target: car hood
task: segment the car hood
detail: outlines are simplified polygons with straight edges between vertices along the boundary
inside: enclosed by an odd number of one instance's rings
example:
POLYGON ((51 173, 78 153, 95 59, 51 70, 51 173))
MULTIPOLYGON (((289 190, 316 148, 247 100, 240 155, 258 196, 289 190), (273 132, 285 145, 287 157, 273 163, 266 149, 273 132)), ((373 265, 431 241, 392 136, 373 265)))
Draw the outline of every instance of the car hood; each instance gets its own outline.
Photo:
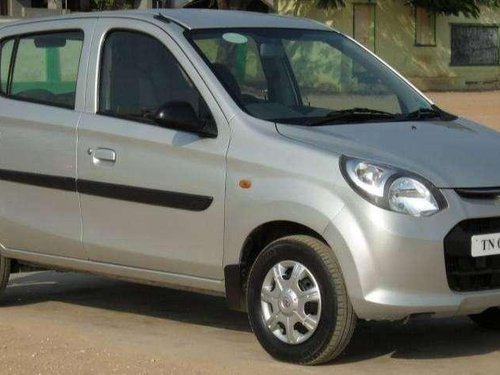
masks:
POLYGON ((394 166, 423 176, 440 188, 461 188, 500 187, 500 133, 465 119, 458 119, 453 121, 430 121, 398 122, 331 125, 315 127, 306 127, 293 125, 277 124, 277 129, 280 134, 294 140, 307 143, 338 154, 374 161, 394 166))

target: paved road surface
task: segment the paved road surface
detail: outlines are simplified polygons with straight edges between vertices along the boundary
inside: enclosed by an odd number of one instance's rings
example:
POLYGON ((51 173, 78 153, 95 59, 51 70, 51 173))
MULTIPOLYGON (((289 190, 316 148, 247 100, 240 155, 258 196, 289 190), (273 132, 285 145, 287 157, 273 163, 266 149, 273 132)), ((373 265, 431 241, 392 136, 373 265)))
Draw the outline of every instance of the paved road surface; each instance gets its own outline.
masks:
MULTIPOLYGON (((413 322, 406 325, 395 323, 363 323, 359 328, 346 354, 334 364, 313 368, 306 368, 280 363, 269 358, 260 347, 251 333, 245 315, 227 310, 223 299, 70 273, 39 272, 15 275, 1 301, 0 314, 0 374, 169 374, 253 374, 373 374, 498 374, 500 361, 500 334, 481 330, 464 318, 413 322)), ((500 130, 500 92, 473 94, 431 94, 435 101, 450 111, 483 121, 500 130)))
POLYGON ((312 368, 306 368, 280 363, 269 358, 261 349, 250 331, 245 315, 227 310, 223 299, 104 279, 88 275, 50 272, 40 272, 15 275, 3 298, 0 310, 0 374, 215 374, 274 374, 355 374, 359 373, 382 374, 448 374, 452 373, 497 374, 500 361, 500 334, 482 331, 464 318, 415 322, 405 325, 394 323, 365 323, 360 326, 348 351, 336 364, 312 368))

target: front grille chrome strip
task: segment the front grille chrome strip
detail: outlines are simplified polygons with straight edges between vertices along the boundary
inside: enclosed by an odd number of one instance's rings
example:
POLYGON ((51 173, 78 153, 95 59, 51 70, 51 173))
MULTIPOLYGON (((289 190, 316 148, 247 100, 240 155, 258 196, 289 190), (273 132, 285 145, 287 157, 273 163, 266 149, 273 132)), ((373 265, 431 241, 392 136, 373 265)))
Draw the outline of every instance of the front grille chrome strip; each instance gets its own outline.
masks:
POLYGON ((471 199, 493 199, 500 198, 500 187, 496 187, 494 188, 460 188, 454 189, 458 195, 464 198, 471 199))

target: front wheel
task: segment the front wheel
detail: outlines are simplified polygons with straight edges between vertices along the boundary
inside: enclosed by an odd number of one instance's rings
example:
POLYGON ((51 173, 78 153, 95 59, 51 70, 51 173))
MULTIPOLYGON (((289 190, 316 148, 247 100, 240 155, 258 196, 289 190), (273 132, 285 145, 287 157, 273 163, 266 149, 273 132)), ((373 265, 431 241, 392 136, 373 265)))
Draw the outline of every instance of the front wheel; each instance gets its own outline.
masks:
POLYGON ((500 307, 493 307, 479 314, 473 315, 470 316, 471 320, 473 321, 481 327, 486 329, 495 330, 500 330, 500 307))
POLYGON ((247 286, 247 302, 250 324, 259 341, 266 351, 279 360, 310 365, 325 363, 340 355, 351 339, 357 319, 349 300, 340 267, 330 248, 322 242, 312 237, 299 235, 282 238, 271 243, 260 253, 251 269, 247 286))

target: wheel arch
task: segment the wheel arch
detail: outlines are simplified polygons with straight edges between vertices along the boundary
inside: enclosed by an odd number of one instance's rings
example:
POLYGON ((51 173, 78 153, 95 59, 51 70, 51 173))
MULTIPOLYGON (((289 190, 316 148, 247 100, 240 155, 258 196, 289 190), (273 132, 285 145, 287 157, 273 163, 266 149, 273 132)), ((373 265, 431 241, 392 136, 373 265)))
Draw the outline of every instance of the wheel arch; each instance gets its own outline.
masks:
POLYGON ((229 308, 246 312, 245 293, 246 284, 251 266, 261 251, 269 244, 277 239, 292 235, 308 235, 328 244, 322 235, 313 229, 303 224, 297 222, 284 220, 277 220, 264 223, 253 229, 246 238, 241 249, 239 263, 235 264, 225 265, 224 270, 226 297, 229 308))

